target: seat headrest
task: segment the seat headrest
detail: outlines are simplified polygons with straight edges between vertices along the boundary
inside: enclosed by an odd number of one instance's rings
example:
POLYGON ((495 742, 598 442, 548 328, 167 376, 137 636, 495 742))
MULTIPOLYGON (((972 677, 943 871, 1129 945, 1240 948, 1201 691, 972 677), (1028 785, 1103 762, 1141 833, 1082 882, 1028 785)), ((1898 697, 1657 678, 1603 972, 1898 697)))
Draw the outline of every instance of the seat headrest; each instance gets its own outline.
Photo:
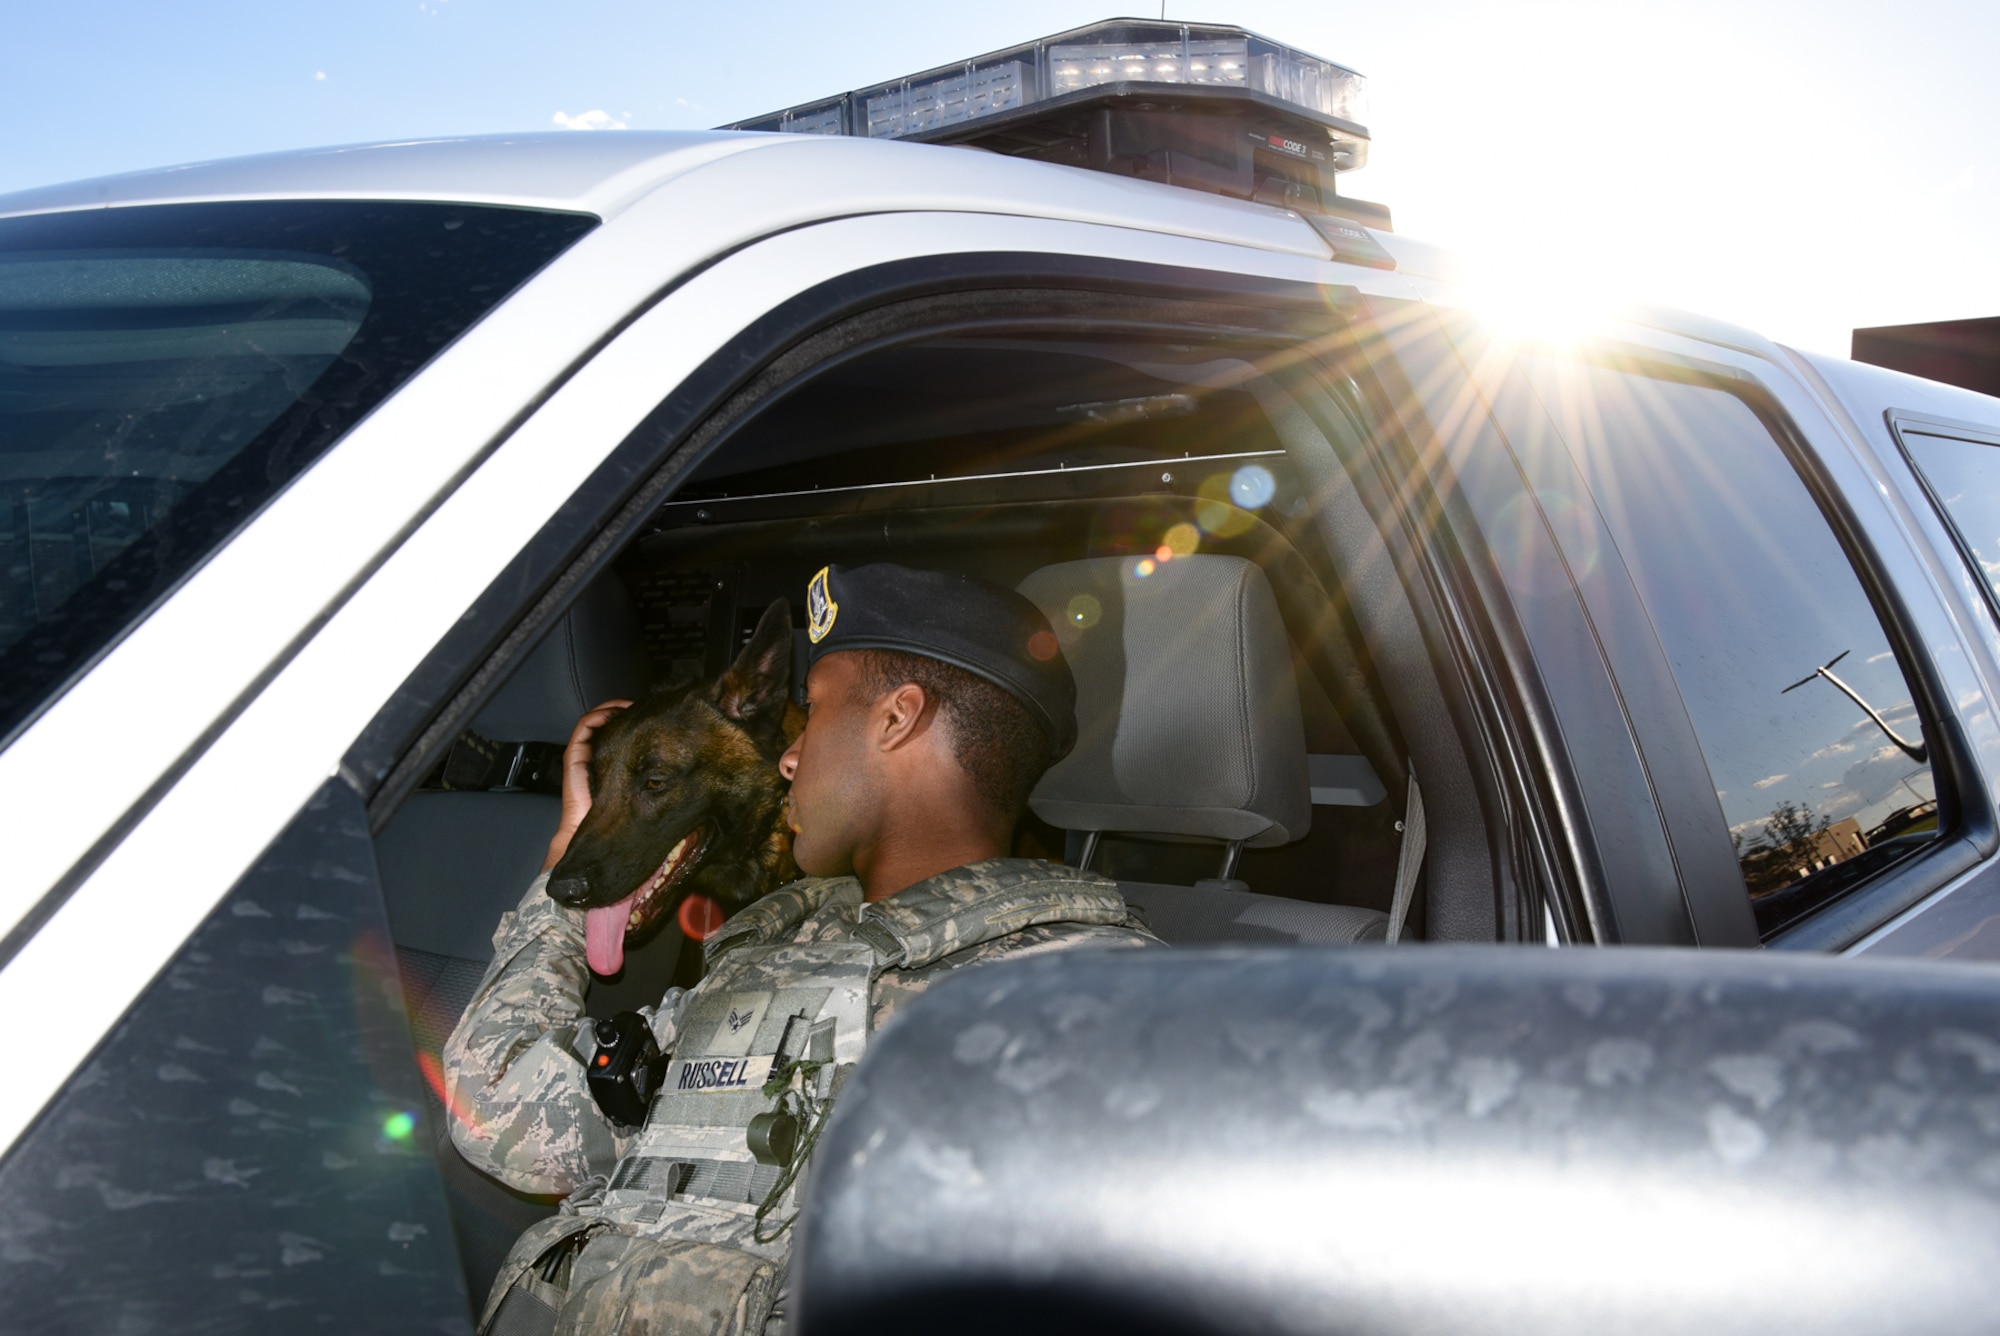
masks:
POLYGON ((648 688, 651 673, 634 607, 616 576, 607 573, 588 586, 472 722, 473 730, 495 740, 561 742, 568 738, 578 718, 590 708, 610 698, 636 698, 648 688))
POLYGON ((1032 811, 1055 826, 1073 830, 1202 836, 1268 847, 1302 838, 1310 828, 1311 804, 1306 746, 1291 651, 1274 597, 1258 567, 1241 557, 1194 555, 1143 565, 1133 558, 1089 559, 1043 567, 1019 586, 1047 615, 1076 678, 1079 737, 1075 749, 1045 775, 1031 797, 1032 811))

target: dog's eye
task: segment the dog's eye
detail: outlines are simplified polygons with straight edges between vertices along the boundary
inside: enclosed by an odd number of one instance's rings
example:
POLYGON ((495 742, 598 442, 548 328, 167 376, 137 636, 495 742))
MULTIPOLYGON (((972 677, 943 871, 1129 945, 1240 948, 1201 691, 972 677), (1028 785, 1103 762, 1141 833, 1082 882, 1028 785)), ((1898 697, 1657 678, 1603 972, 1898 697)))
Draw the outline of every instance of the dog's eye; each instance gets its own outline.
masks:
POLYGON ((655 792, 663 790, 667 787, 668 781, 666 777, 661 775, 648 775, 642 784, 645 790, 655 792))

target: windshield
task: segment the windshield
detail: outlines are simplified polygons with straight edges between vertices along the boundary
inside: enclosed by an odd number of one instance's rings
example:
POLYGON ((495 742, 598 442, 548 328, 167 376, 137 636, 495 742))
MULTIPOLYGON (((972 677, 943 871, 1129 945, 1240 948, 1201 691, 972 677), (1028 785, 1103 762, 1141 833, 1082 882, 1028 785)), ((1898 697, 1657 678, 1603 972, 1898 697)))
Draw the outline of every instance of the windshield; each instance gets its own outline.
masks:
POLYGON ((123 209, 0 220, 0 553, 0 737, 14 731, 342 433, 514 287, 595 223, 578 215, 432 204, 265 202, 123 209))

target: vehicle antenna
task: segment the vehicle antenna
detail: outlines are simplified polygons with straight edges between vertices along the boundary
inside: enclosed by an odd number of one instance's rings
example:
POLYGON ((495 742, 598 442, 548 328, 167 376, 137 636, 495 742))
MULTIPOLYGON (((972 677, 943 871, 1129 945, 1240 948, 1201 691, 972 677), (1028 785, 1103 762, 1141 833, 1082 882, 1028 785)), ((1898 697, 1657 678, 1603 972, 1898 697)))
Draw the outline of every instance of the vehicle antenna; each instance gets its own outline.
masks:
POLYGON ((1896 733, 1879 713, 1856 691, 1829 670, 1851 651, 1844 651, 1804 678, 1782 689, 1780 694, 1785 694, 1818 678, 1823 678, 1840 690, 1861 708, 1894 745, 1919 764, 1927 763, 1927 746, 1920 742, 1913 745, 1896 733))

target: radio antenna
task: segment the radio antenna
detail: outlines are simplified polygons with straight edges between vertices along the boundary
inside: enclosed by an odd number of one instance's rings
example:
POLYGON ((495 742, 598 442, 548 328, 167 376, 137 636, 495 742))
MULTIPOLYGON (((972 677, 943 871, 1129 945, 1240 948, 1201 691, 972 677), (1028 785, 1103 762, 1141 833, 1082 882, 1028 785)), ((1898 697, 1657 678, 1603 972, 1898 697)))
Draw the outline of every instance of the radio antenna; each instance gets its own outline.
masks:
POLYGON ((1922 742, 1912 743, 1901 737, 1873 707, 1854 688, 1830 671, 1832 667, 1846 657, 1852 651, 1843 651, 1827 663, 1815 669, 1813 673, 1781 690, 1781 694, 1788 693, 1821 677, 1837 688, 1865 712, 1885 736, 1901 751, 1919 764, 1927 764, 1927 746, 1922 742))

